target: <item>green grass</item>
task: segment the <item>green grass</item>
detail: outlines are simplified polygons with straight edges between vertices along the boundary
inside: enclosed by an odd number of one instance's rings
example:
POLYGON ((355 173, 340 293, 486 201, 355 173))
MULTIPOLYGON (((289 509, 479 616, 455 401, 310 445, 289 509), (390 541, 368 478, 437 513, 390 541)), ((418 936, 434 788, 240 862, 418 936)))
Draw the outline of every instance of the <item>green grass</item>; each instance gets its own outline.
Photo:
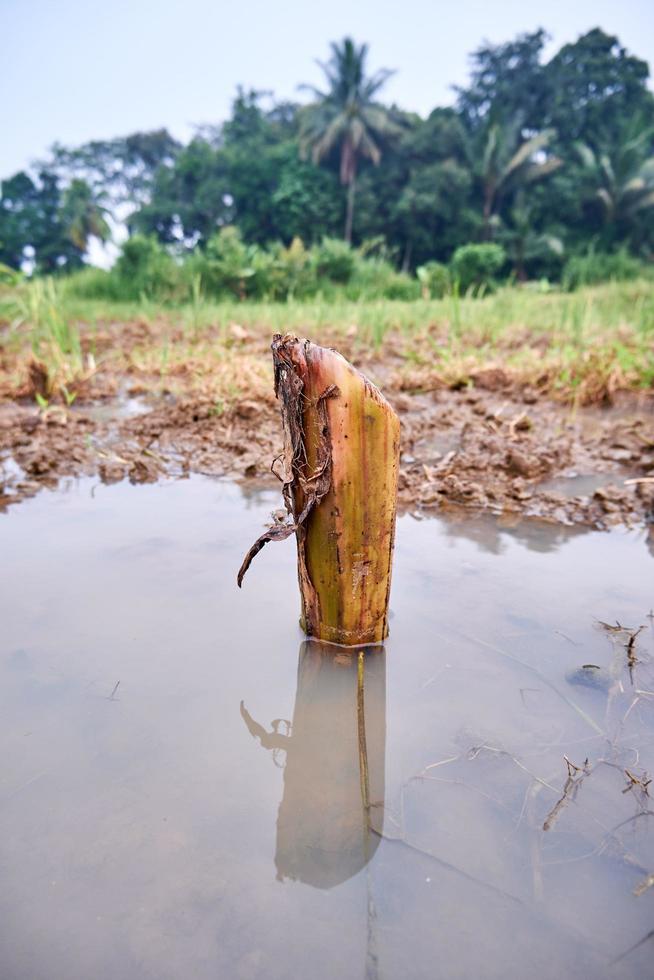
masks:
POLYGON ((26 330, 32 351, 46 369, 45 387, 48 395, 56 388, 62 391, 67 401, 70 397, 65 384, 80 378, 83 371, 83 359, 80 328, 65 306, 59 285, 53 279, 39 279, 30 284, 28 288, 16 290, 9 304, 9 310, 12 315, 11 325, 15 334, 22 325, 26 330))
POLYGON ((80 299, 66 295, 65 283, 55 291, 47 281, 38 280, 19 289, 5 289, 0 296, 0 320, 11 321, 34 306, 43 307, 56 296, 59 307, 67 318, 84 322, 153 318, 162 314, 174 319, 184 318, 200 331, 203 326, 239 323, 246 327, 268 326, 272 329, 296 330, 303 326, 312 330, 326 328, 346 330, 355 324, 366 339, 380 345, 389 330, 412 331, 433 323, 445 325, 463 338, 479 331, 492 340, 516 326, 525 327, 540 334, 565 333, 580 340, 585 327, 612 331, 625 324, 642 333, 654 333, 654 283, 644 280, 581 288, 575 293, 508 286, 482 298, 447 296, 442 299, 405 301, 384 299, 361 301, 313 299, 283 302, 225 300, 220 302, 204 299, 199 290, 195 291, 191 302, 178 306, 166 305, 145 299, 133 302, 80 299))
POLYGON ((192 301, 181 306, 167 306, 147 300, 128 303, 80 299, 39 281, 0 292, 0 321, 8 325, 0 333, 0 346, 18 345, 28 339, 35 350, 48 354, 60 372, 63 363, 80 364, 80 337, 109 324, 138 320, 163 327, 157 334, 165 370, 190 349, 197 352, 230 344, 230 325, 237 324, 261 340, 275 333, 291 332, 321 343, 336 344, 347 337, 348 346, 382 356, 396 357, 402 369, 439 372, 449 381, 477 366, 492 363, 513 371, 526 380, 548 374, 547 390, 587 402, 611 387, 651 388, 654 383, 654 283, 646 279, 581 288, 573 293, 540 288, 508 286, 482 298, 450 295, 438 300, 391 300, 349 301, 344 299, 277 302, 208 301, 198 288, 192 292, 192 301), (176 353, 169 338, 174 329, 182 332, 176 353))

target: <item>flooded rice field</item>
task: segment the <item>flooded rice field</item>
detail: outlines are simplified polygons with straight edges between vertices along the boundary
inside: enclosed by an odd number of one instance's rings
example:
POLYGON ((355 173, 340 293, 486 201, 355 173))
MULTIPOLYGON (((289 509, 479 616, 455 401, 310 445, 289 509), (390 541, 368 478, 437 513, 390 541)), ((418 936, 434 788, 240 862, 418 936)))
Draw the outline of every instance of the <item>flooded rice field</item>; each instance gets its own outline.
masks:
POLYGON ((234 581, 243 553, 279 503, 279 495, 195 476, 161 485, 98 484, 87 477, 22 503, 0 517, 0 974, 4 980, 147 980, 283 978, 642 978, 650 975, 654 941, 654 745, 654 560, 651 537, 642 531, 600 532, 528 522, 505 526, 491 518, 399 520, 387 647, 359 656, 305 641, 299 628, 293 542, 269 546, 254 564, 241 592, 234 581))

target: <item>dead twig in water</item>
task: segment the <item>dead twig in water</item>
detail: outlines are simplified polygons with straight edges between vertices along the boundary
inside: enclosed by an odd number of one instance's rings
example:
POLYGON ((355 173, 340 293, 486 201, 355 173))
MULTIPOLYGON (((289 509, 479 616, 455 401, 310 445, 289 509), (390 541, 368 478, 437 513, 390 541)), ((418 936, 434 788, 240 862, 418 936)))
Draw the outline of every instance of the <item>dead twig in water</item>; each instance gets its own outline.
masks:
POLYGON ((629 954, 634 951, 650 939, 654 937, 654 928, 633 945, 626 950, 611 962, 611 965, 614 965, 624 958, 629 954))
POLYGON ((639 897, 647 891, 650 887, 654 886, 654 873, 651 873, 633 889, 634 896, 639 897))
POLYGON ((624 626, 617 621, 615 625, 609 624, 601 620, 597 620, 597 626, 602 629, 610 633, 626 632, 628 633, 633 631, 633 628, 624 626))
POLYGON ((561 812, 568 803, 574 801, 581 785, 584 779, 591 773, 588 757, 581 768, 573 763, 564 755, 564 759, 567 767, 568 775, 564 785, 562 795, 547 816, 543 824, 543 831, 547 832, 553 827, 561 812), (577 772, 581 775, 576 776, 577 772))
POLYGON ((571 761, 565 754, 563 757, 566 763, 568 771, 568 777, 571 778, 573 777, 573 773, 582 772, 587 775, 590 771, 589 766, 589 761, 587 757, 582 767, 580 767, 573 763, 571 761))
POLYGON ((638 635, 646 628, 645 625, 642 625, 636 629, 632 631, 627 644, 627 649, 630 654, 633 650, 635 645, 635 641, 638 635))
POLYGON ((446 758, 446 759, 428 765, 419 773, 413 778, 422 778, 426 773, 432 769, 445 765, 452 762, 457 761, 463 757, 460 753, 459 755, 446 758))
POLYGON ((633 630, 626 645, 628 666, 631 683, 633 687, 633 671, 635 666, 640 662, 635 652, 635 647, 636 639, 641 632, 646 628, 643 624, 637 629, 633 630))
POLYGON ((107 700, 113 701, 118 700, 115 696, 117 691, 120 684, 120 680, 118 680, 115 685, 111 693, 107 698, 107 700))
POLYGON ((582 644, 574 640, 561 630, 556 629, 552 632, 559 635, 566 640, 572 645, 577 647, 582 646, 582 644))
POLYGON ((628 785, 621 791, 624 794, 636 788, 640 789, 641 795, 649 797, 649 790, 648 788, 652 780, 647 778, 647 774, 645 773, 642 778, 636 776, 628 770, 624 768, 624 773, 628 780, 628 785))
POLYGON ((631 703, 629 707, 622 718, 621 725, 623 725, 626 721, 634 707, 638 704, 641 699, 639 696, 636 696, 631 703))
POLYGON ((367 822, 367 814, 370 808, 369 787, 369 778, 367 758, 367 750, 365 726, 364 681, 364 652, 360 651, 358 655, 357 674, 357 719, 361 790, 362 802, 367 822))

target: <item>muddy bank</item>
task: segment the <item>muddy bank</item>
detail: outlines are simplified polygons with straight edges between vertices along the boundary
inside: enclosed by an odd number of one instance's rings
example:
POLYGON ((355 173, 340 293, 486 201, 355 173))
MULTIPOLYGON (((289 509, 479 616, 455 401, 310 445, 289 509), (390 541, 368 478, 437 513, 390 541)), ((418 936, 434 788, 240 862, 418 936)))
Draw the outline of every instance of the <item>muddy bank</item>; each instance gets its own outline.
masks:
MULTIPOLYGON (((515 391, 490 376, 462 389, 402 390, 407 384, 378 369, 370 373, 380 381, 402 420, 402 459, 399 503, 408 510, 437 510, 451 506, 490 509, 496 513, 536 516, 564 523, 581 523, 599 527, 654 522, 654 414, 651 400, 629 398, 612 408, 571 411, 526 389, 515 391)), ((194 472, 240 480, 275 481, 270 472, 271 460, 281 451, 281 430, 275 398, 261 389, 249 397, 234 397, 228 405, 200 393, 154 394, 141 386, 131 386, 122 397, 39 408, 25 399, 0 403, 0 507, 7 507, 68 475, 95 474, 105 483, 126 479, 136 484, 194 472)))

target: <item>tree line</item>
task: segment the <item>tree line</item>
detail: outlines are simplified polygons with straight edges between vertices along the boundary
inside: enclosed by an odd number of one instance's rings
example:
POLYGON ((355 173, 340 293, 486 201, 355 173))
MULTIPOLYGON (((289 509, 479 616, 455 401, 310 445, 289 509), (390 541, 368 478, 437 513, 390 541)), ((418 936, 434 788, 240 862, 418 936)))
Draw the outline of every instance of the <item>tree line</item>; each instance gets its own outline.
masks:
POLYGON ((295 240, 319 250, 321 241, 339 238, 406 271, 449 260, 456 251, 472 242, 501 245, 513 276, 558 278, 571 256, 629 254, 649 262, 654 254, 654 98, 647 86, 650 67, 597 27, 544 61, 545 31, 537 30, 500 45, 485 44, 472 54, 469 83, 458 89, 453 107, 437 107, 425 118, 381 101, 389 70, 370 72, 368 48, 347 38, 331 45, 322 88, 309 88, 309 104, 275 102, 268 93, 238 89, 229 119, 219 125, 202 127, 185 146, 163 129, 72 147, 55 145, 46 159, 0 183, 0 263, 18 269, 28 261, 38 272, 54 273, 82 267, 91 237, 106 241, 117 224, 126 224, 131 235, 146 236, 175 254, 206 253, 223 229, 235 228, 242 247, 289 249, 295 240))

